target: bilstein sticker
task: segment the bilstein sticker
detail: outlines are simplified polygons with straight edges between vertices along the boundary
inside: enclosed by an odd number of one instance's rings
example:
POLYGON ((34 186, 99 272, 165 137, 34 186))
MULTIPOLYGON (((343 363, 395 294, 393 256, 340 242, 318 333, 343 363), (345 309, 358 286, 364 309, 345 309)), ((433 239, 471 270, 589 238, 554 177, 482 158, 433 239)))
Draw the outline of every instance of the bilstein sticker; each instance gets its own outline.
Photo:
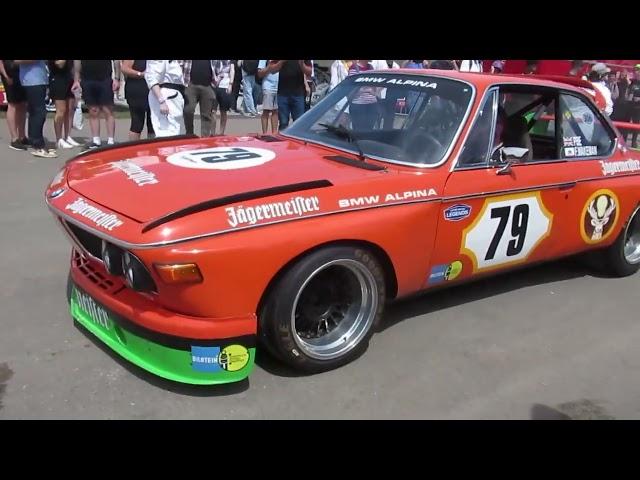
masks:
POLYGON ((461 261, 456 260, 450 264, 435 265, 432 269, 428 281, 429 284, 434 284, 439 283, 445 281, 450 281, 455 279, 462 273, 463 266, 461 261))
POLYGON ((245 367, 249 360, 249 352, 244 346, 235 344, 224 347, 221 351, 220 347, 213 347, 191 346, 191 363, 193 370, 204 372, 210 372, 228 371, 233 372, 238 371, 245 367))

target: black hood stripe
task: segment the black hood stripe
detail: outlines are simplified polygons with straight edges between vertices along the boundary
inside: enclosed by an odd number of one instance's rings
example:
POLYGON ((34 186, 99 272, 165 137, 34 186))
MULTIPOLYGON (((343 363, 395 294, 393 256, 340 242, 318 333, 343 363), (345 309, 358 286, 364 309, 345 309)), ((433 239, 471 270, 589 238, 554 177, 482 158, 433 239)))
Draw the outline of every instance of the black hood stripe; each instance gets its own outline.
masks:
POLYGON ((382 171, 387 170, 387 167, 375 164, 367 163, 361 160, 357 160, 343 155, 333 155, 331 156, 324 156, 325 159, 344 164, 354 167, 363 169, 371 171, 382 171))
POLYGON ((152 229, 176 219, 184 217, 196 213, 230 204, 287 193, 291 193, 313 189, 329 187, 333 185, 329 180, 317 180, 312 181, 267 188, 228 196, 202 202, 170 213, 152 221, 143 227, 142 233, 146 233, 152 229))

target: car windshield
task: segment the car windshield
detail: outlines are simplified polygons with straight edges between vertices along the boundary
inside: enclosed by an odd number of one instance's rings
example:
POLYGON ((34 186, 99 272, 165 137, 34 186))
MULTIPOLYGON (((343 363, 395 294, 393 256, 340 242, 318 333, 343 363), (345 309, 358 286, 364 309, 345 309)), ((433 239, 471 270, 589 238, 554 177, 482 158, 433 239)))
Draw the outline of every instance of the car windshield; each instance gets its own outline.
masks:
POLYGON ((315 106, 282 133, 286 135, 358 153, 362 156, 388 161, 419 166, 434 165, 441 163, 459 132, 471 101, 473 91, 470 85, 461 81, 441 77, 398 73, 369 73, 349 76, 315 106))

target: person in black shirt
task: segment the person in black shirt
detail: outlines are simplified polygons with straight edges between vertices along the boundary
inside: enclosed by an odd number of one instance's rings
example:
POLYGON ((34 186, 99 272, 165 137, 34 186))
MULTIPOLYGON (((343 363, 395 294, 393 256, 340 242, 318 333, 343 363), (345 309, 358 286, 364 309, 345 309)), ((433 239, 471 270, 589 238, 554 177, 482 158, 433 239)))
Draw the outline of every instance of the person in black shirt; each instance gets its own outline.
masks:
POLYGON ((8 105, 7 112, 7 122, 11 139, 10 148, 17 150, 27 150, 28 144, 25 131, 27 108, 26 97, 26 93, 20 82, 19 73, 19 66, 12 60, 0 60, 0 75, 5 92, 8 105))
POLYGON ((199 104, 200 108, 201 128, 201 137, 208 137, 215 134, 215 125, 213 122, 213 113, 217 106, 217 101, 214 88, 217 83, 217 78, 215 72, 215 68, 216 60, 184 60, 183 66, 184 80, 186 85, 185 94, 184 121, 186 134, 190 135, 194 134, 194 119, 196 106, 199 104))
POLYGON ((152 124, 151 115, 148 99, 149 90, 145 80, 144 75, 146 68, 147 60, 123 60, 121 67, 122 72, 125 77, 125 95, 129 108, 131 119, 129 135, 129 141, 139 140, 146 120, 147 132, 147 138, 153 138, 155 135, 152 124))
POLYGON ((282 130, 288 126, 290 117, 295 121, 304 113, 305 105, 305 75, 310 76, 312 72, 311 64, 311 60, 280 60, 269 64, 269 73, 279 72, 278 93, 278 105, 279 127, 282 130))
POLYGON ((75 147, 80 145, 71 137, 71 126, 72 118, 75 108, 75 97, 72 92, 73 78, 73 60, 48 60, 49 76, 49 96, 55 103, 56 111, 54 122, 54 129, 56 137, 56 148, 68 149, 75 147))
POLYGON ((74 65, 74 75, 75 79, 72 90, 80 89, 84 100, 89 109, 90 119, 90 128, 93 139, 88 148, 95 148, 101 145, 99 112, 105 114, 108 139, 107 144, 114 144, 115 128, 115 119, 113 114, 114 94, 119 90, 120 64, 119 60, 75 60, 74 65))
MULTIPOLYGON (((633 123, 640 123, 640 63, 634 67, 634 78, 627 89, 626 96, 628 103, 630 121, 633 123)), ((632 148, 637 148, 637 143, 638 131, 634 130, 632 134, 632 148)))
MULTIPOLYGON (((626 98, 627 90, 630 84, 626 70, 622 70, 617 81, 618 97, 614 102, 614 111, 611 117, 611 120, 629 122, 630 120, 629 115, 628 102, 626 98)), ((622 135, 626 138, 624 130, 622 135)))
POLYGON ((237 102, 239 95, 242 80, 242 76, 241 69, 239 65, 239 60, 235 60, 233 61, 235 76, 234 74, 234 79, 232 87, 231 97, 232 103, 231 110, 237 113, 240 113, 240 111, 237 107, 237 102))

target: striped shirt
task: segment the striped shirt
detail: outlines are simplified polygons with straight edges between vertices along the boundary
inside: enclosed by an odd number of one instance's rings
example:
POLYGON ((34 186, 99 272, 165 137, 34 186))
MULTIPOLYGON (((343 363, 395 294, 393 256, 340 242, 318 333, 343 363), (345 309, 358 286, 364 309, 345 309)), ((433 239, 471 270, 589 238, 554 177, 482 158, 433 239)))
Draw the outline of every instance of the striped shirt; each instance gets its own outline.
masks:
MULTIPOLYGON (((372 104, 377 102, 378 100, 376 93, 376 88, 371 86, 361 86, 358 92, 355 96, 352 101, 353 104, 372 104)), ((369 63, 365 66, 360 65, 358 62, 354 62, 349 69, 349 75, 367 71, 374 70, 373 66, 369 63)))

